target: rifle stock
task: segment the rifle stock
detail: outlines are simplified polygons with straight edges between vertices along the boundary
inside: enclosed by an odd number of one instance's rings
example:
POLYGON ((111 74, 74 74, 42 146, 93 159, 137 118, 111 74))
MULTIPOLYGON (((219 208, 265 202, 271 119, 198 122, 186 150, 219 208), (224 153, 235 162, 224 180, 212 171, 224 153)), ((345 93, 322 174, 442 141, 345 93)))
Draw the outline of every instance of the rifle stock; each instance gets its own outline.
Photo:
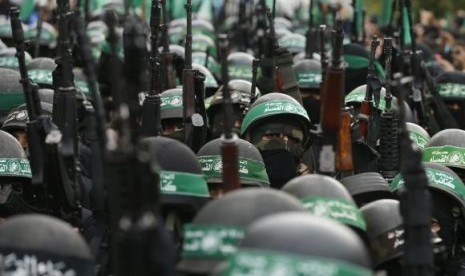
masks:
POLYGON ((374 35, 371 43, 370 60, 368 70, 367 81, 366 92, 364 100, 361 104, 360 114, 359 119, 359 127, 361 136, 364 141, 366 141, 368 137, 368 127, 370 123, 370 119, 372 115, 373 104, 373 100, 372 100, 375 87, 373 87, 373 82, 377 82, 379 81, 376 75, 374 66, 376 50, 380 43, 375 35, 374 35))
POLYGON ((344 107, 341 112, 341 126, 339 130, 338 137, 338 142, 336 160, 336 170, 340 175, 340 179, 353 174, 354 167, 352 155, 352 136, 351 131, 352 117, 353 107, 344 107))
POLYGON ((237 135, 233 131, 233 109, 231 95, 229 89, 229 81, 227 60, 228 50, 228 40, 226 35, 220 35, 219 40, 220 45, 223 91, 223 110, 224 112, 223 117, 224 133, 222 139, 222 144, 221 148, 222 156, 223 172, 222 176, 223 192, 227 192, 241 188, 240 187, 238 153, 238 148, 236 144, 237 135))
POLYGON ((335 150, 338 135, 341 123, 341 112, 343 104, 344 84, 344 72, 342 56, 342 51, 343 34, 342 29, 340 26, 335 30, 333 31, 332 42, 333 47, 331 63, 326 73, 326 83, 324 92, 323 107, 321 123, 321 128, 323 132, 323 143, 320 154, 319 167, 319 172, 330 174, 334 174, 335 170, 336 157, 335 150))

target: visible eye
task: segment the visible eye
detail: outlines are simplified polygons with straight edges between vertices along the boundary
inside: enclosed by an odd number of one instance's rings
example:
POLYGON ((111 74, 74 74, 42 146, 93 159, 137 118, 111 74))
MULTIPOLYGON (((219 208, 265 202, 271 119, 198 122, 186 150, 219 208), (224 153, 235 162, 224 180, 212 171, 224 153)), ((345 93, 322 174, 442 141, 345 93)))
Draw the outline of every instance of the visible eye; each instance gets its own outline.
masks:
POLYGON ((282 137, 281 134, 273 133, 269 134, 264 134, 262 137, 266 139, 272 140, 273 139, 280 139, 282 137))

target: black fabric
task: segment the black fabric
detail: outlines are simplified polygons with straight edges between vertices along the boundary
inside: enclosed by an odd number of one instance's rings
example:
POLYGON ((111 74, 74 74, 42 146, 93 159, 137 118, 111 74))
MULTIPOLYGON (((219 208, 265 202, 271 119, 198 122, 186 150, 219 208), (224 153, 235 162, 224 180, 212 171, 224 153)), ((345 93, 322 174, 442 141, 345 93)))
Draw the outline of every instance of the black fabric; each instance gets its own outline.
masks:
POLYGON ((352 68, 346 68, 345 73, 345 95, 349 94, 352 91, 356 88, 367 83, 368 66, 363 68, 356 69, 352 68))
POLYGON ((440 229, 438 233, 439 237, 443 240, 443 244, 445 245, 448 252, 451 252, 456 241, 456 234, 454 228, 457 219, 453 215, 452 210, 456 204, 456 203, 447 196, 438 192, 431 192, 433 207, 433 218, 437 219, 440 225, 440 229))
POLYGON ((285 149, 278 149, 274 150, 261 150, 260 152, 264 161, 267 173, 269 177, 270 183, 270 187, 276 189, 281 189, 284 184, 291 179, 297 176, 297 163, 293 154, 285 149))
POLYGON ((310 118, 310 121, 314 124, 318 124, 320 121, 320 101, 314 98, 314 97, 309 96, 307 97, 303 97, 302 99, 303 105, 307 113, 310 118))

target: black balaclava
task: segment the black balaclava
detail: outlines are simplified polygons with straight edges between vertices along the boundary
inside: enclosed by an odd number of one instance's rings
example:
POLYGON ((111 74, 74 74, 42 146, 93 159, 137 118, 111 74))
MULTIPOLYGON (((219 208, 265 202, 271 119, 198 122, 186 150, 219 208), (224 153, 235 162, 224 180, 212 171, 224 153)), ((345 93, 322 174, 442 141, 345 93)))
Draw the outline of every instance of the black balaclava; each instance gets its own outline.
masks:
POLYGON ((463 229, 459 222, 461 214, 460 210, 455 201, 449 197, 439 192, 435 192, 431 192, 433 207, 433 218, 439 221, 440 229, 437 234, 442 240, 448 254, 448 257, 442 269, 443 275, 456 275, 456 271, 459 270, 461 246, 463 238, 459 238, 463 235, 463 229))
POLYGON ((287 150, 283 149, 274 149, 270 150, 260 150, 260 152, 264 161, 266 169, 270 182, 270 188, 281 189, 283 185, 293 178, 297 176, 297 166, 298 162, 292 153, 287 150))

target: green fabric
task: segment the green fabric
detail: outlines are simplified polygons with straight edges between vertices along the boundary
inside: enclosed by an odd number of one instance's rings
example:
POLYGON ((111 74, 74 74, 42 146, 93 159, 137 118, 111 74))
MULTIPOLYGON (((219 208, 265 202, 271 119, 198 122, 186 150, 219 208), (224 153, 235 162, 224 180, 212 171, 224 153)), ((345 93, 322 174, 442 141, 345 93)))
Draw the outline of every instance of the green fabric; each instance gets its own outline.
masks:
POLYGON ((35 6, 35 0, 24 0, 24 1, 21 6, 20 15, 19 15, 21 20, 24 21, 26 21, 30 15, 31 15, 34 10, 35 6))
POLYGON ((31 170, 28 159, 12 158, 0 158, 0 176, 9 177, 24 177, 31 178, 32 176, 31 170))
MULTIPOLYGON (((0 68, 6 68, 17 69, 19 68, 19 64, 17 58, 14 56, 0 56, 0 68)), ((28 62, 27 60, 26 63, 28 62)))
MULTIPOLYGON (((208 59, 207 65, 206 67, 214 74, 219 76, 221 73, 221 68, 218 62, 216 62, 214 58, 211 56, 210 55, 208 59)), ((206 54, 202 53, 193 53, 192 60, 193 64, 195 63, 201 65, 205 65, 206 54)))
POLYGON ((412 39, 410 30, 411 26, 410 26, 408 18, 409 16, 408 11, 405 5, 404 4, 402 12, 403 14, 402 18, 403 26, 403 37, 405 45, 409 45, 412 43, 412 39))
MULTIPOLYGON (((245 158, 239 158, 239 171, 241 182, 243 180, 256 182, 262 184, 269 184, 269 179, 264 164, 251 159, 245 158)), ((222 157, 219 155, 212 155, 208 156, 202 156, 198 157, 199 162, 205 175, 206 175, 208 181, 211 179, 222 179, 222 171, 223 167, 222 162, 222 157)))
POLYGON ((445 99, 454 99, 461 100, 465 99, 465 86, 464 84, 450 83, 442 83, 437 85, 437 89, 439 93, 440 96, 445 99))
POLYGON ((182 109, 183 107, 183 99, 182 95, 171 95, 169 96, 162 96, 161 98, 161 102, 160 106, 161 110, 176 109, 182 109))
POLYGON ((228 72, 230 79, 230 80, 239 79, 248 80, 248 81, 252 80, 253 77, 252 66, 242 65, 237 64, 235 65, 230 65, 228 68, 228 72))
MULTIPOLYGON (((364 101, 366 92, 366 86, 362 86, 357 88, 344 97, 345 103, 346 105, 350 103, 361 103, 364 101)), ((382 92, 378 106, 374 107, 381 111, 385 110, 386 103, 385 100, 385 93, 382 92)), ((393 97, 391 102, 391 106, 392 108, 396 108, 397 106, 397 102, 396 97, 393 97)), ((373 104, 374 106, 374 101, 373 104)))
POLYGON ((281 37, 278 41, 279 46, 288 50, 288 51, 301 52, 305 51, 306 45, 306 41, 305 37, 303 37, 292 35, 294 36, 285 36, 281 37))
POLYGON ((0 28, 0 37, 6 37, 10 38, 12 37, 12 33, 11 26, 10 24, 4 24, 6 25, 1 25, 0 28))
POLYGON ((21 91, 22 92, 12 93, 0 93, 0 111, 4 112, 8 112, 14 108, 15 108, 25 103, 24 93, 21 91))
POLYGON ((423 151, 423 161, 442 164, 446 166, 461 168, 465 168, 465 149, 460 147, 451 146, 447 146, 431 147, 425 148, 423 151))
POLYGON ((237 246, 244 236, 244 229, 241 227, 230 225, 213 225, 191 224, 185 224, 184 229, 184 237, 182 254, 183 258, 197 258, 220 259, 224 259, 235 252, 237 250, 237 246))
POLYGON ((383 27, 387 26, 389 23, 392 16, 393 11, 392 8, 393 0, 383 0, 383 2, 380 19, 380 26, 383 27))
POLYGON ((160 189, 163 194, 170 194, 183 195, 205 197, 210 197, 208 187, 203 175, 199 175, 195 174, 179 172, 167 171, 160 171, 160 189))
POLYGON ((261 276, 281 275, 290 276, 316 276, 320 275, 329 276, 367 276, 372 275, 372 272, 366 268, 334 259, 325 258, 314 256, 306 256, 268 250, 264 250, 248 248, 240 248, 237 252, 230 257, 228 263, 228 267, 223 275, 230 276, 242 276, 246 275, 261 276))
POLYGON ((302 88, 319 88, 322 77, 321 71, 316 71, 312 72, 306 71, 308 72, 297 73, 295 76, 299 87, 302 88))
POLYGON ((243 135, 249 126, 254 122, 260 119, 271 116, 275 115, 284 114, 293 114, 301 117, 310 123, 310 120, 306 111, 300 104, 288 101, 279 100, 275 100, 259 104, 251 109, 246 115, 242 123, 241 130, 241 135, 243 135))
MULTIPOLYGON (((53 86, 53 78, 52 71, 40 69, 34 69, 28 71, 28 75, 31 80, 36 83, 51 86, 53 86)), ((90 92, 87 82, 83 81, 75 80, 75 87, 83 93, 85 94, 89 94, 90 92)))
MULTIPOLYGON (((368 68, 370 61, 369 59, 364 57, 353 55, 352 55, 346 54, 348 55, 344 55, 344 59, 347 64, 347 67, 353 69, 368 68)), ((384 70, 381 65, 378 61, 375 61, 374 66, 375 64, 375 72, 378 76, 379 77, 384 79, 385 78, 385 74, 384 70)))
MULTIPOLYGON (((442 171, 430 168, 425 168, 426 176, 427 174, 428 184, 430 187, 439 189, 449 194, 453 194, 463 202, 465 202, 465 187, 462 181, 457 177, 447 172, 442 171)), ((390 185, 391 192, 395 192, 405 185, 405 181, 403 179, 401 174, 398 174, 392 181, 390 185)))
MULTIPOLYGON (((50 45, 55 46, 56 44, 57 39, 58 35, 56 32, 51 32, 51 30, 47 28, 42 27, 42 29, 40 35, 40 44, 50 46, 50 45)), ((37 35, 37 28, 35 27, 25 31, 24 34, 25 39, 35 40, 37 35)))
POLYGON ((424 149, 429 140, 429 137, 427 137, 417 132, 411 131, 409 129, 409 136, 412 141, 422 150, 424 149))
POLYGON ((341 223, 355 227, 364 231, 366 230, 366 223, 361 212, 357 206, 353 203, 346 201, 338 199, 318 196, 312 196, 300 199, 303 204, 307 210, 309 210, 311 214, 316 216, 328 218, 335 220, 341 223))

